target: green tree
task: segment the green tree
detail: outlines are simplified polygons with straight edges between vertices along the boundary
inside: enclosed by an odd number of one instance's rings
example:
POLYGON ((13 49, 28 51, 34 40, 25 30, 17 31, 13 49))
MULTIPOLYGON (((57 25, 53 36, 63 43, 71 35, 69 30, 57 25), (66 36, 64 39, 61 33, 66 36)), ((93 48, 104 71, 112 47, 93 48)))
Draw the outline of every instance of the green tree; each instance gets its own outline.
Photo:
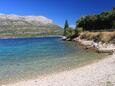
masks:
POLYGON ((115 11, 115 7, 113 7, 112 10, 115 11))
POLYGON ((77 27, 80 27, 81 28, 82 26, 83 30, 86 30, 90 31, 95 30, 101 30, 106 29, 104 30, 110 29, 114 27, 115 15, 115 8, 114 8, 110 11, 102 12, 102 13, 94 15, 84 16, 80 18, 77 22, 77 27))
POLYGON ((71 27, 67 29, 67 35, 65 36, 69 37, 73 36, 75 33, 74 29, 71 27))
POLYGON ((67 35, 67 31, 69 27, 68 21, 66 19, 64 27, 64 34, 62 35, 66 36, 67 35))

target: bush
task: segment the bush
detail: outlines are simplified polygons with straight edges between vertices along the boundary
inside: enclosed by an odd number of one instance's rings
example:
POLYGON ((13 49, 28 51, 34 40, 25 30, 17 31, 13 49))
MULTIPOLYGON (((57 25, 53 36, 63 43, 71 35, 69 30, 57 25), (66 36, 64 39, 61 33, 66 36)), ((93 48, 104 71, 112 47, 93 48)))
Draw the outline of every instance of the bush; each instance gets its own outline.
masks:
POLYGON ((68 28, 66 32, 67 33, 66 36, 69 37, 73 36, 75 33, 74 29, 72 28, 68 28))
POLYGON ((78 35, 82 32, 83 32, 83 28, 79 28, 75 29, 75 34, 79 34, 78 35))

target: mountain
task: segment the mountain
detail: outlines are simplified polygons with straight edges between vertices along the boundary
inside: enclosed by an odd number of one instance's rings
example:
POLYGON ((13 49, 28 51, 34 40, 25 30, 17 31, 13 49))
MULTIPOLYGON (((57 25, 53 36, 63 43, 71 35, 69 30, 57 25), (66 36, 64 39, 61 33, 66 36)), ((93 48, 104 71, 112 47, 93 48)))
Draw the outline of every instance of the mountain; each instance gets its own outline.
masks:
POLYGON ((47 18, 43 16, 21 16, 10 14, 12 15, 4 14, 0 14, 0 37, 8 37, 6 38, 11 37, 33 37, 40 36, 55 35, 61 35, 63 31, 63 29, 57 25, 53 23, 53 21, 52 20, 47 18))

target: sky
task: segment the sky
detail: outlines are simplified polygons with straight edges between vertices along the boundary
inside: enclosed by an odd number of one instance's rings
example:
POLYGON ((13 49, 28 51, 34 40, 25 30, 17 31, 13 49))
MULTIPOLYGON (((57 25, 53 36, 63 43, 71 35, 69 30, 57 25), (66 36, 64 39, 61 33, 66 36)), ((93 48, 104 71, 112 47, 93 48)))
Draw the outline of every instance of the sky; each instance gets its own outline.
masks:
POLYGON ((44 16, 49 18, 53 20, 55 24, 57 24, 63 27, 64 24, 66 19, 68 20, 70 26, 74 26, 76 21, 81 17, 79 16, 92 15, 90 14, 101 13, 103 11, 111 10, 113 6, 114 8, 115 6, 115 0, 0 0, 0 13, 5 14, 13 14, 25 16, 44 16))

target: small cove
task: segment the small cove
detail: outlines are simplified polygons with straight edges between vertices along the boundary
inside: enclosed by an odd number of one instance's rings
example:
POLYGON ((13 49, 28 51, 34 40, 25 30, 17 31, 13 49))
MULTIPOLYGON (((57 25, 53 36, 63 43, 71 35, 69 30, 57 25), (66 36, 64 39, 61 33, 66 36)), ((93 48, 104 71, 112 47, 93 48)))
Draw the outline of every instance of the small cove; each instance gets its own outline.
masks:
POLYGON ((105 57, 105 54, 99 54, 92 51, 87 51, 83 49, 78 45, 74 42, 70 42, 62 41, 60 37, 39 37, 37 38, 24 38, 6 39, 0 39, 0 83, 3 83, 12 82, 12 80, 14 80, 16 81, 31 78, 29 79, 34 78, 40 76, 46 75, 51 73, 63 71, 72 69, 73 68, 78 67, 81 65, 83 65, 93 61, 101 59, 105 57))

